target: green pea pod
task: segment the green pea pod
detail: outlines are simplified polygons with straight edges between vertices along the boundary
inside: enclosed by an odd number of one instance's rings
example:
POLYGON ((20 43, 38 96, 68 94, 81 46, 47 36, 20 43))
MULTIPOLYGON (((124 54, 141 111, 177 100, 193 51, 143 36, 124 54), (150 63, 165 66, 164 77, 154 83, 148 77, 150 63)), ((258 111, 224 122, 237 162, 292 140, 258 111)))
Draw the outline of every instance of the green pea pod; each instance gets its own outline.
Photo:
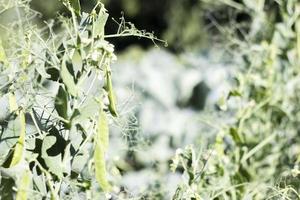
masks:
POLYGON ((115 117, 117 117, 118 116, 116 108, 115 97, 112 85, 111 75, 111 71, 110 71, 109 67, 107 67, 105 77, 106 75, 106 85, 105 89, 108 93, 109 102, 109 106, 108 107, 111 114, 115 117))
POLYGON ((8 65, 8 62, 5 51, 3 47, 1 39, 0 40, 0 63, 3 63, 5 67, 6 66, 8 65))
POLYGON ((15 93, 9 93, 8 97, 9 99, 9 107, 10 113, 17 111, 18 108, 15 95, 13 94, 15 93))
POLYGON ((106 114, 103 109, 103 106, 101 106, 99 114, 98 125, 98 131, 97 129, 99 140, 100 142, 103 147, 103 149, 105 152, 108 148, 109 142, 109 131, 108 122, 106 114))
POLYGON ((94 158, 95 169, 96 179, 100 186, 102 190, 107 192, 111 190, 111 186, 107 180, 106 175, 106 173, 105 152, 108 146, 108 142, 109 130, 106 115, 101 106, 100 111, 98 124, 98 128, 96 133, 94 141, 95 141, 94 158))
POLYGON ((21 110, 18 111, 17 108, 16 98, 14 94, 10 92, 9 97, 10 111, 17 111, 17 115, 18 115, 17 119, 19 119, 20 125, 20 132, 19 137, 16 144, 14 149, 12 158, 11 162, 9 166, 11 167, 16 165, 20 162, 22 158, 24 153, 25 135, 26 124, 25 121, 25 115, 23 111, 21 110))
POLYGON ((297 20, 296 25, 297 40, 297 47, 298 59, 300 62, 300 20, 297 20))
POLYGON ((16 196, 16 200, 27 200, 27 192, 29 188, 31 180, 31 175, 30 170, 26 169, 24 173, 22 175, 19 188, 18 189, 16 196))

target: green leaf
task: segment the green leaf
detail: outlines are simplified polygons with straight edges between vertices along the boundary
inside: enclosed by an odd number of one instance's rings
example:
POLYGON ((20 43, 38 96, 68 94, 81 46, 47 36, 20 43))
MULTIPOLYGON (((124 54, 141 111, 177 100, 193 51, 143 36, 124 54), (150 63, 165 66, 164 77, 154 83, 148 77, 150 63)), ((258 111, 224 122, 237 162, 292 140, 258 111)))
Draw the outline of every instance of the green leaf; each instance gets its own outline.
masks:
POLYGON ((80 1, 78 0, 69 0, 70 3, 73 9, 75 10, 76 14, 81 15, 81 10, 80 1))
POLYGON ((228 95, 227 99, 229 99, 231 97, 241 97, 242 96, 240 92, 237 90, 231 90, 228 95))
POLYGON ((233 140, 238 144, 243 143, 243 141, 238 132, 236 128, 232 128, 232 126, 229 130, 229 132, 233 140))
POLYGON ((31 174, 29 170, 25 170, 25 171, 22 175, 21 180, 19 184, 20 185, 17 192, 16 196, 16 200, 27 200, 27 192, 29 189, 30 184, 31 180, 31 174))
POLYGON ((36 186, 38 191, 43 195, 46 195, 47 193, 46 183, 45 179, 46 179, 43 173, 39 174, 38 174, 37 170, 38 172, 36 165, 32 170, 32 174, 33 174, 32 178, 35 186, 36 186))
POLYGON ((55 108, 59 116, 65 119, 68 119, 68 96, 66 92, 62 86, 60 86, 57 94, 55 100, 55 108))
POLYGON ((107 180, 106 176, 106 172, 105 153, 106 149, 108 145, 108 138, 107 140, 108 134, 108 126, 107 119, 103 110, 100 107, 100 114, 98 124, 98 129, 94 140, 95 142, 94 157, 95 169, 96 179, 103 191, 109 191, 111 190, 111 186, 107 180))
POLYGON ((50 136, 46 136, 43 140, 42 149, 42 157, 45 161, 46 164, 49 169, 49 171, 61 178, 63 177, 63 171, 62 158, 61 154, 59 154, 55 156, 49 156, 47 152, 47 150, 51 148, 57 141, 58 140, 57 137, 56 137, 52 135, 48 135, 50 136))
MULTIPOLYGON (((89 123, 91 119, 95 119, 94 118, 97 113, 96 111, 95 113, 95 108, 99 107, 99 103, 93 98, 87 98, 83 105, 79 108, 74 110, 74 111, 71 118, 72 124, 73 125, 80 124, 85 130, 85 127, 89 127, 89 123)), ((87 130, 85 131, 90 131, 88 130, 87 130)))
POLYGON ((6 200, 13 200, 14 198, 13 196, 14 192, 13 188, 15 184, 14 179, 9 177, 1 177, 0 192, 1 196, 0 194, 1 199, 6 200))
POLYGON ((35 70, 45 79, 50 79, 51 77, 46 71, 45 67, 43 65, 39 64, 38 63, 35 67, 35 70))
POLYGON ((78 89, 74 81, 73 77, 68 70, 66 64, 66 59, 65 56, 62 62, 61 69, 60 73, 62 80, 66 87, 68 92, 69 93, 73 96, 76 97, 78 94, 78 89))
POLYGON ((78 75, 76 74, 82 70, 82 59, 80 53, 79 54, 78 50, 75 50, 72 57, 72 63, 75 76, 78 75))
POLYGON ((99 12, 96 20, 93 25, 94 25, 93 29, 93 33, 94 37, 98 37, 103 38, 104 36, 104 28, 109 15, 106 13, 106 9, 102 6, 99 12))

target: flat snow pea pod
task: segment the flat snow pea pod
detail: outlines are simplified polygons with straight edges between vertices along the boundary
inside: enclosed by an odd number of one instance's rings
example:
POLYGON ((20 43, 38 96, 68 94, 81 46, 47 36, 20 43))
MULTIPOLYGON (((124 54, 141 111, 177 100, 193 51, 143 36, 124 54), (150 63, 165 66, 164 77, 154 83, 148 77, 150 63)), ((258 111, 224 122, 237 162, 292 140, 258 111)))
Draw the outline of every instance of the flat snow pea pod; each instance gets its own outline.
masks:
POLYGON ((19 137, 16 144, 15 145, 11 162, 10 161, 9 167, 12 167, 16 165, 20 162, 22 158, 24 153, 25 135, 26 130, 25 115, 22 109, 18 110, 18 108, 15 95, 12 93, 10 93, 9 96, 10 111, 12 112, 16 111, 17 116, 16 121, 18 118, 20 127, 19 130, 19 137))
POLYGON ((103 108, 102 104, 99 112, 98 127, 97 134, 98 132, 98 138, 100 142, 103 147, 103 149, 105 152, 108 148, 109 142, 109 131, 108 122, 106 114, 103 109, 103 108))
POLYGON ((111 190, 111 186, 107 180, 106 176, 107 176, 105 160, 105 153, 108 146, 108 137, 109 131, 108 124, 105 112, 104 113, 103 109, 101 105, 99 116, 98 126, 94 140, 95 144, 94 155, 94 159, 95 169, 96 179, 100 186, 103 191, 109 191, 111 190))
POLYGON ((26 169, 22 175, 20 182, 20 187, 19 185, 18 190, 16 196, 16 200, 27 200, 28 198, 27 192, 29 189, 30 184, 31 180, 31 174, 30 170, 26 169))
POLYGON ((16 100, 15 94, 11 92, 11 94, 10 92, 8 96, 9 100, 9 109, 11 113, 17 111, 18 108, 16 100))
POLYGON ((4 66, 7 66, 8 64, 8 62, 5 51, 2 44, 1 37, 0 39, 0 63, 3 63, 4 66))
POLYGON ((115 97, 113 89, 111 75, 111 71, 108 65, 106 68, 105 79, 106 77, 106 84, 105 89, 108 93, 109 105, 108 107, 111 114, 115 117, 117 117, 118 116, 116 108, 115 97))
POLYGON ((300 62, 300 20, 297 20, 296 25, 296 29, 297 37, 296 35, 297 39, 297 47, 298 59, 300 62))
POLYGON ((23 111, 20 111, 18 116, 20 121, 20 135, 16 144, 15 147, 11 163, 10 162, 10 167, 14 166, 20 162, 24 154, 25 136, 25 116, 23 111))

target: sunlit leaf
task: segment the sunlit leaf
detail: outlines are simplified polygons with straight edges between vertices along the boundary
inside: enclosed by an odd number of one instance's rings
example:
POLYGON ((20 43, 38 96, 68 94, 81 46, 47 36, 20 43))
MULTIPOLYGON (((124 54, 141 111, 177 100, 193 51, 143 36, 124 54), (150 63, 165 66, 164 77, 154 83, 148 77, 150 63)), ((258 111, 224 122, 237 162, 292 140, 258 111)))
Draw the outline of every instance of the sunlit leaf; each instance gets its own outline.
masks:
POLYGON ((98 37, 103 38, 104 36, 104 29, 106 22, 108 18, 108 14, 106 12, 105 8, 102 6, 97 17, 95 22, 94 25, 93 33, 94 37, 98 37))
POLYGON ((61 70, 60 73, 62 80, 66 87, 68 92, 69 93, 73 96, 76 97, 78 94, 78 89, 74 81, 73 77, 68 70, 68 68, 67 68, 65 59, 64 59, 61 66, 61 70))
POLYGON ((37 188, 37 189, 41 194, 46 195, 47 193, 46 183, 46 179, 43 173, 42 173, 38 175, 37 171, 37 167, 34 167, 32 170, 32 174, 33 174, 32 178, 34 183, 37 188))
POLYGON ((36 69, 37 72, 45 79, 50 79, 51 78, 51 74, 50 76, 46 71, 44 66, 40 64, 37 64, 35 69, 36 69))
POLYGON ((61 178, 63 177, 63 170, 62 159, 62 155, 60 154, 55 155, 57 156, 52 156, 48 155, 48 152, 50 148, 58 142, 58 138, 54 136, 50 135, 51 136, 47 136, 43 139, 42 150, 42 157, 45 161, 46 164, 49 169, 49 171, 61 178))
POLYGON ((80 53, 79 54, 78 50, 75 50, 72 57, 72 62, 73 68, 75 75, 76 76, 78 72, 80 72, 82 69, 82 59, 80 53))
MULTIPOLYGON (((93 98, 88 98, 80 108, 76 109, 73 113, 71 118, 72 122, 72 124, 79 124, 83 127, 86 127, 89 123, 90 120, 94 118, 97 113, 95 112, 95 108, 99 107, 99 103, 93 98)), ((88 131, 87 129, 86 131, 88 131)))

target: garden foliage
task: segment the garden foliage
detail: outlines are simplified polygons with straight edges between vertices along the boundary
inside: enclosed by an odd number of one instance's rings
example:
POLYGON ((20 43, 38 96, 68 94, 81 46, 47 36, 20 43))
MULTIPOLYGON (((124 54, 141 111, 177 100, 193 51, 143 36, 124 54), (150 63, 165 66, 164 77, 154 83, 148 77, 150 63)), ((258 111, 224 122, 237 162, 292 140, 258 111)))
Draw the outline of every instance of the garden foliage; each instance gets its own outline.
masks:
POLYGON ((112 119, 118 116, 112 82, 111 64, 116 58, 114 51, 114 46, 105 40, 104 28, 108 15, 103 5, 99 1, 90 13, 82 12, 79 0, 64 0, 63 3, 69 11, 71 18, 60 16, 58 23, 50 24, 41 28, 34 23, 34 19, 38 14, 29 8, 28 1, 10 1, 1 5, 1 18, 11 12, 16 19, 9 21, 2 28, 4 33, 1 37, 0 49, 1 83, 1 136, 0 151, 1 173, 1 185, 0 189, 1 199, 72 199, 76 198, 99 199, 101 194, 112 190, 106 171, 106 152, 109 145, 109 124, 112 119), (61 27, 58 32, 53 30, 53 24, 61 27))
POLYGON ((299 127, 299 89, 298 85, 300 56, 299 41, 300 5, 298 1, 291 0, 283 1, 266 1, 262 0, 252 1, 221 1, 203 1, 210 9, 206 11, 212 16, 212 21, 216 26, 222 39, 217 40, 225 50, 227 60, 235 66, 235 72, 232 78, 232 88, 220 100, 218 107, 221 115, 222 123, 212 127, 217 128, 217 134, 213 137, 214 141, 208 145, 207 149, 199 152, 199 147, 191 146, 178 150, 172 164, 173 171, 180 166, 184 169, 185 179, 184 183, 178 187, 173 199, 299 199, 300 186, 299 171, 300 154, 299 127), (219 12, 229 12, 233 23, 223 24, 217 20, 218 13, 210 8, 215 8, 219 12), (241 15, 247 16, 245 21, 237 22, 235 17, 241 15))
MULTIPOLYGON (((29 1, 17 0, 0 1, 0 145, 0 199, 107 199, 111 198, 164 199, 171 196, 175 199, 300 199, 300 169, 299 113, 300 51, 300 3, 296 0, 236 0, 196 1, 191 20, 187 25, 191 30, 181 29, 179 35, 188 31, 180 43, 180 47, 199 40, 199 32, 195 34, 195 28, 201 28, 202 24, 194 26, 200 16, 206 16, 212 24, 205 37, 217 36, 206 40, 215 44, 206 54, 212 54, 216 48, 223 50, 223 62, 231 66, 230 88, 213 108, 202 105, 200 109, 189 105, 188 96, 193 94, 186 91, 187 99, 178 102, 165 98, 159 90, 164 87, 151 87, 145 97, 158 95, 153 101, 166 105, 154 108, 156 120, 159 113, 178 106, 177 111, 170 114, 179 113, 188 107, 192 109, 206 126, 192 133, 186 132, 186 137, 166 139, 167 135, 153 135, 153 141, 169 141, 170 145, 177 150, 173 158, 163 155, 154 155, 165 159, 151 165, 138 162, 136 158, 139 152, 134 149, 141 140, 134 138, 137 130, 128 130, 127 137, 130 150, 118 161, 116 168, 106 164, 112 159, 108 155, 111 123, 118 122, 120 106, 116 102, 111 65, 116 59, 113 45, 106 40, 115 37, 136 36, 158 41, 151 33, 137 30, 133 24, 125 22, 122 17, 117 34, 106 35, 105 30, 108 14, 100 0, 89 13, 81 11, 80 0, 61 0, 68 11, 67 16, 60 15, 55 22, 51 20, 42 27, 34 21, 40 14, 30 9, 29 1), (174 194, 166 194, 162 180, 152 183, 144 193, 133 196, 130 191, 118 184, 114 174, 127 176, 132 170, 141 171, 146 168, 155 168, 159 172, 171 171, 175 174, 182 176, 180 184, 174 190, 174 194), (178 141, 193 137, 191 144, 184 147, 178 141)), ((178 25, 174 24, 166 35, 173 40, 180 40, 180 36, 170 34, 178 25)), ((191 62, 192 58, 183 53, 181 61, 191 62)), ((170 22, 184 24, 187 18, 175 19, 170 22)), ((169 123, 164 130, 176 132, 176 127, 170 127, 169 123)), ((181 6, 177 1, 171 14, 176 15, 176 9, 181 6)), ((136 85, 144 87, 146 78, 136 85)), ((178 73, 165 68, 169 75, 178 73)), ((162 147, 152 145, 162 153, 162 147)), ((144 163, 151 159, 142 156, 144 163)), ((156 86, 162 83, 149 83, 156 86)), ((148 126, 157 127, 157 123, 148 126)), ((208 58, 215 58, 215 53, 208 58)), ((173 87, 170 83, 167 87, 173 87)))

